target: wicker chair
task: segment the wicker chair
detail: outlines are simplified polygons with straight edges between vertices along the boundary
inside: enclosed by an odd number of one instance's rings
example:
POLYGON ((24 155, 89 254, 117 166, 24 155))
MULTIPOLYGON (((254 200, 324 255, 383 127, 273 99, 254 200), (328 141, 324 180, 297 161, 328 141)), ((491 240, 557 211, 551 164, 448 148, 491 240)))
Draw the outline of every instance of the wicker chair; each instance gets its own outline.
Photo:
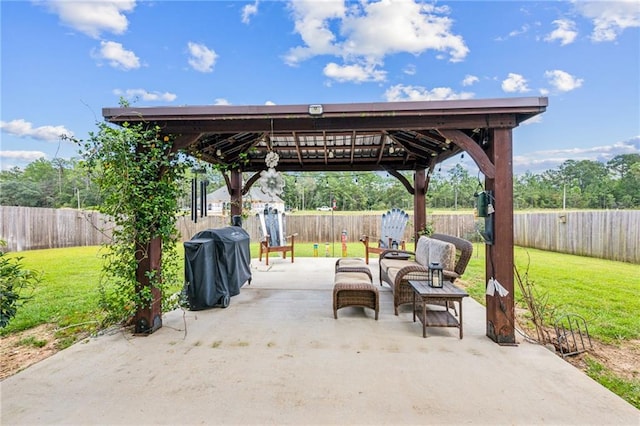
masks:
MULTIPOLYGON (((398 315, 398 307, 405 304, 413 303, 413 290, 407 281, 412 280, 427 280, 429 271, 428 267, 416 261, 416 252, 397 250, 385 250, 380 255, 379 269, 380 275, 380 284, 387 282, 393 291, 394 307, 395 315, 398 315), (411 256, 409 260, 402 260, 394 259, 399 253, 411 256)), ((453 259, 453 269, 445 268, 443 272, 445 279, 454 282, 464 273, 472 254, 473 246, 469 241, 457 237, 441 234, 433 234, 430 239, 452 244, 454 248, 453 259)), ((419 242, 415 250, 423 250, 426 245, 419 242)), ((428 240, 427 236, 420 239, 427 238, 422 243, 428 240)))

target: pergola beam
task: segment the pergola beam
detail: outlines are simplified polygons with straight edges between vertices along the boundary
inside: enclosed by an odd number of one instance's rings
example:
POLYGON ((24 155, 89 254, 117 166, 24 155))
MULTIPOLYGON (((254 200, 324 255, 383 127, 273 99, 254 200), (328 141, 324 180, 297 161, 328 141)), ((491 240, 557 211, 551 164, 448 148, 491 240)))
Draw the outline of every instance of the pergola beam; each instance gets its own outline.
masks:
POLYGON ((464 133, 459 130, 443 129, 438 129, 438 131, 441 135, 467 152, 474 160, 483 174, 487 177, 493 179, 495 175, 495 167, 483 149, 472 139, 464 133))

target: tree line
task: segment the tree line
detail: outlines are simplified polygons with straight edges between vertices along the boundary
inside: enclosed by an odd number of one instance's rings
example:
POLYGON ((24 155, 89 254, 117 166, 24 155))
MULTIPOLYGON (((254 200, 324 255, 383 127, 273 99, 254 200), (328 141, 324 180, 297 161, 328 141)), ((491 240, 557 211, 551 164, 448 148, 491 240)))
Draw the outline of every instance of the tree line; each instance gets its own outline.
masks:
MULTIPOLYGON (((528 172, 514 177, 514 206, 515 210, 532 209, 636 209, 640 207, 640 154, 626 154, 617 156, 605 163, 588 160, 567 160, 558 167, 536 174, 528 172)), ((397 179, 384 173, 370 172, 315 172, 311 173, 284 173, 285 189, 281 196, 288 208, 298 210, 314 210, 323 205, 343 211, 381 210, 396 207, 412 210, 413 198, 397 179)), ((97 186, 87 173, 82 161, 77 159, 60 159, 48 160, 41 158, 23 167, 0 171, 0 205, 57 208, 94 208, 102 202, 97 186)), ((474 208, 474 194, 483 189, 483 176, 471 176, 468 170, 458 164, 444 172, 436 170, 430 178, 427 200, 428 208, 453 210, 474 208)), ((205 174, 189 172, 181 185, 183 189, 179 205, 186 209, 190 206, 191 178, 209 181, 208 187, 211 192, 225 184, 220 172, 204 166, 205 174)), ((412 172, 403 172, 404 176, 412 183, 412 172)))

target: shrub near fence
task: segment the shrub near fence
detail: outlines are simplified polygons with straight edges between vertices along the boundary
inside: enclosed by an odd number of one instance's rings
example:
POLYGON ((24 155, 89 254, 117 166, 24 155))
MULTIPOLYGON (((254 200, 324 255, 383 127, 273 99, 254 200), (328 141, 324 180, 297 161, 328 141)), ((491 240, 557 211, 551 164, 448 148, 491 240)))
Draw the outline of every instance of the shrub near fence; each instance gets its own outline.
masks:
MULTIPOLYGON (((634 263, 640 263, 640 210, 630 211, 605 211, 518 213, 514 215, 514 243, 519 246, 634 263)), ((50 209, 0 206, 0 239, 7 241, 9 251, 102 244, 108 241, 111 224, 108 217, 96 212, 70 209, 50 209)), ((381 215, 286 215, 287 233, 297 233, 296 241, 320 243, 340 241, 343 229, 347 231, 348 241, 357 241, 362 235, 367 234, 377 239, 381 226, 381 215)), ((433 223, 435 231, 468 239, 477 238, 476 221, 472 214, 434 214, 427 217, 433 223)), ((197 223, 192 222, 189 215, 178 219, 177 225, 182 241, 188 240, 197 232, 206 229, 228 226, 230 222, 229 216, 211 216, 199 218, 197 223)), ((243 227, 249 234, 252 241, 258 241, 261 237, 260 224, 254 215, 243 221, 243 227)), ((405 231, 405 241, 412 241, 414 232, 412 217, 405 231)))

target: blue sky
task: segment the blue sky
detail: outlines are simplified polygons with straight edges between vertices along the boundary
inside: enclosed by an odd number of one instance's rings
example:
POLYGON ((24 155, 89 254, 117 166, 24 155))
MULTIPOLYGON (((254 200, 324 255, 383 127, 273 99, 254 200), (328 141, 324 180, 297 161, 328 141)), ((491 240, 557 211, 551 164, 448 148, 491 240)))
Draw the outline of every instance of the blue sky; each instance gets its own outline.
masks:
POLYGON ((138 106, 306 104, 548 96, 548 111, 514 129, 514 172, 539 172, 556 167, 568 159, 607 160, 619 154, 640 153, 640 1, 446 1, 390 0, 349 2, 312 0, 300 1, 7 1, 1 0, 1 137, 0 160, 2 169, 22 167, 38 158, 77 158, 77 146, 60 138, 61 133, 85 139, 101 119, 101 108, 117 106, 121 96, 138 106))

